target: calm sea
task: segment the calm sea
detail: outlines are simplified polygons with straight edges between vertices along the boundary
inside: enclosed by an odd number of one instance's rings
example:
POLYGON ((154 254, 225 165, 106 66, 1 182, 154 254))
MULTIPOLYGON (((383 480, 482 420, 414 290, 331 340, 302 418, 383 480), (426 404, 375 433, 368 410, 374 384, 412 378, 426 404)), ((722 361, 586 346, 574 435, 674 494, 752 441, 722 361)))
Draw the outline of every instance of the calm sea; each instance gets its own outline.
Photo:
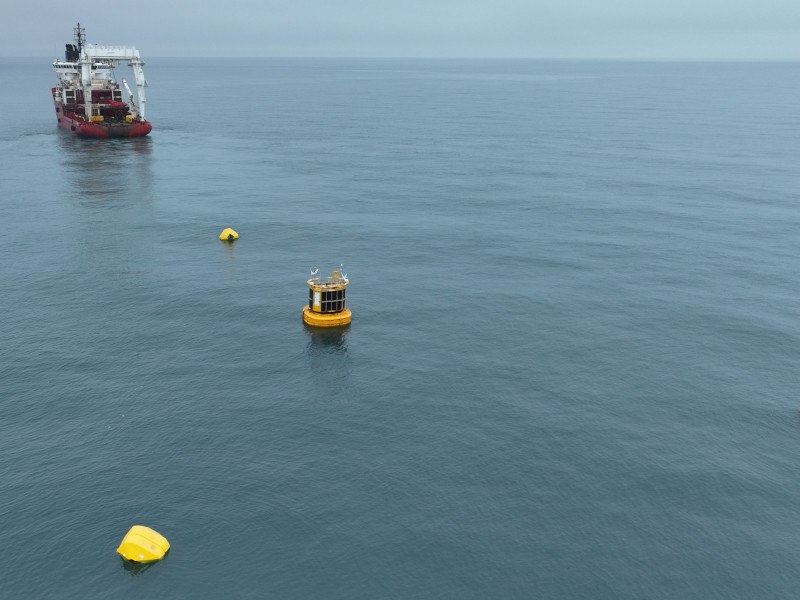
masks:
POLYGON ((792 598, 800 587, 800 280, 800 108, 800 65, 490 61, 149 59, 146 66, 151 137, 135 140, 82 140, 58 131, 49 90, 55 79, 47 58, 1 60, 0 315, 0 595, 6 598, 337 598, 346 599, 491 598, 792 598), (310 266, 326 272, 342 263, 350 276, 351 328, 326 334, 308 330, 300 319, 310 266), (173 543, 166 560, 143 570, 125 569, 114 549, 132 524, 153 526, 173 543), (230 225, 242 235, 233 247, 216 239, 230 225))

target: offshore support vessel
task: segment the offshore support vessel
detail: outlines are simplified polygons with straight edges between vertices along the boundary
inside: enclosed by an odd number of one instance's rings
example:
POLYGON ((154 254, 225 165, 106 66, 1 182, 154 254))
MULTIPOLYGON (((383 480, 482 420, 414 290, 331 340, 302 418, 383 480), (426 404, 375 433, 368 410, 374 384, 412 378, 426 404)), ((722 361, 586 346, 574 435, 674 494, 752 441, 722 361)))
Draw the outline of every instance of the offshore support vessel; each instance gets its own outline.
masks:
POLYGON ((81 136, 99 138, 144 136, 150 133, 152 126, 145 118, 145 80, 141 58, 137 49, 129 46, 105 46, 85 43, 85 30, 79 24, 74 28, 75 44, 66 44, 64 60, 57 60, 52 64, 59 81, 57 85, 51 89, 58 123, 61 128, 81 136), (123 101, 121 88, 114 78, 114 68, 122 61, 127 61, 134 75, 136 90, 135 97, 124 78, 122 84, 127 92, 127 101, 123 101))

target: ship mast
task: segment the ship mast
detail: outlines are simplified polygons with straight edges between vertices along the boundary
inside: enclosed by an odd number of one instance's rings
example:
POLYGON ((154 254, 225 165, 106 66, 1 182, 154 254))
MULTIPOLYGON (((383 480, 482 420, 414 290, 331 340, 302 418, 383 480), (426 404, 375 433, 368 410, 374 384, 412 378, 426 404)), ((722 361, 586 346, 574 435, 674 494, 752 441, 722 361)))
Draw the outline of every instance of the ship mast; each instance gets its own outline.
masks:
POLYGON ((76 27, 73 28, 74 32, 74 38, 77 46, 78 54, 81 51, 85 42, 85 28, 81 27, 80 23, 78 22, 76 27))
POLYGON ((83 47, 85 43, 85 28, 81 27, 79 21, 73 30, 79 56, 79 61, 81 72, 81 84, 83 89, 84 101, 84 108, 86 117, 90 122, 92 115, 92 101, 91 80, 92 76, 91 71, 92 65, 92 61, 85 56, 83 52, 83 47))

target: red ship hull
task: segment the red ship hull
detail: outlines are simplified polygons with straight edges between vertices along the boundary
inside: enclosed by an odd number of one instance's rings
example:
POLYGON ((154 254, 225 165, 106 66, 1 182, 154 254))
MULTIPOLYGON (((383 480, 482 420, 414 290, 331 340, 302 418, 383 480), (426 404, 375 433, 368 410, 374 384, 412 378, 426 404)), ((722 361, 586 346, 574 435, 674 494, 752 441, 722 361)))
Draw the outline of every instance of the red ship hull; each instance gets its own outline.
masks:
POLYGON ((104 138, 133 137, 147 136, 152 131, 152 124, 144 119, 138 119, 130 122, 88 122, 83 114, 66 110, 63 104, 57 99, 56 88, 52 89, 56 114, 59 127, 83 137, 104 138))

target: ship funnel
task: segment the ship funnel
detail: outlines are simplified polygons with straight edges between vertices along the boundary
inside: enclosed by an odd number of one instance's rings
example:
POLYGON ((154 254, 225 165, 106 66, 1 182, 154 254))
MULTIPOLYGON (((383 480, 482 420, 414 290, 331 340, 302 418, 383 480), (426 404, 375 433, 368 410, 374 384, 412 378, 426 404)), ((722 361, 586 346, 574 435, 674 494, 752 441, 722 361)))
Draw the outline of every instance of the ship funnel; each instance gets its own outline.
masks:
POLYGON ((79 50, 75 45, 71 44, 66 44, 65 55, 65 60, 68 62, 77 62, 79 59, 79 50))

